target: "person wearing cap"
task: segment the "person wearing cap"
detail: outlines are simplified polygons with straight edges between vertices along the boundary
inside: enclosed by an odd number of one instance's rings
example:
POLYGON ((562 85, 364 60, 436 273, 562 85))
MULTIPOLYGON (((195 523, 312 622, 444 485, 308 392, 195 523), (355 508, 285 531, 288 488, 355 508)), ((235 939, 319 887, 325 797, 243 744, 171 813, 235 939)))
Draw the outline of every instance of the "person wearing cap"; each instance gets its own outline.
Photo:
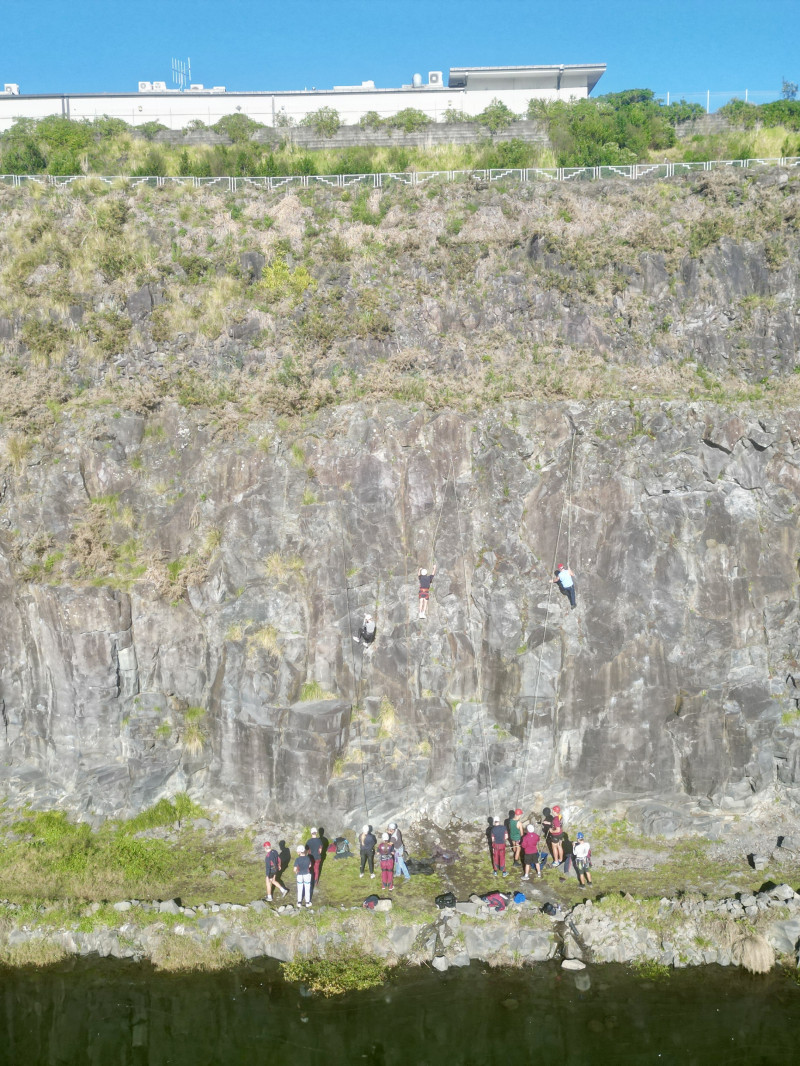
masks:
POLYGON ((374 641, 376 636, 376 624, 372 615, 366 612, 364 619, 357 636, 353 638, 356 643, 367 645, 371 645, 374 641))
POLYGON ((549 835, 553 859, 553 866, 556 867, 560 865, 563 860, 563 848, 562 844, 563 832, 563 825, 561 817, 561 807, 555 804, 552 808, 552 818, 549 835))
POLYGON ((434 565, 430 575, 425 567, 418 570, 419 592, 419 619, 427 618, 427 611, 431 585, 436 573, 436 565, 434 565))
POLYGON ((513 866, 521 865, 521 849, 520 842, 522 837, 523 827, 522 818, 523 812, 521 808, 517 808, 509 812, 508 829, 510 842, 512 847, 513 857, 513 866))
POLYGON ((364 877, 365 867, 368 863, 371 880, 375 878, 374 867, 374 852, 377 840, 371 829, 371 825, 364 825, 359 836, 360 856, 360 878, 364 877))
POLYGON ((272 902, 275 888, 279 889, 284 897, 288 894, 288 890, 281 884, 279 879, 281 866, 280 857, 278 851, 274 849, 269 841, 265 841, 263 845, 265 856, 266 901, 272 902))
POLYGON ((394 847, 390 839, 388 832, 384 832, 381 837, 381 840, 377 847, 381 872, 382 887, 389 891, 393 891, 393 878, 395 862, 395 856, 394 847))
POLYGON ((314 827, 311 831, 310 839, 306 843, 306 849, 307 853, 312 860, 313 870, 313 884, 315 890, 319 882, 324 850, 324 842, 319 835, 318 829, 314 827))
POLYGON ((525 833, 521 839, 521 847, 523 855, 523 859, 524 871, 522 879, 525 881, 530 880, 530 873, 532 865, 536 870, 537 878, 541 879, 542 876, 540 867, 538 850, 540 837, 536 832, 533 824, 528 824, 525 833))
POLYGON ((591 871, 591 850, 589 842, 585 840, 584 833, 578 832, 573 848, 573 859, 580 887, 583 889, 592 884, 591 871))
POLYGON ((576 608, 576 597, 574 579, 575 575, 571 569, 563 564, 559 564, 556 569, 554 578, 551 583, 555 583, 559 584, 561 592, 569 598, 571 609, 576 608))
POLYGON ((396 823, 392 822, 388 826, 391 841, 394 847, 395 863, 394 876, 404 875, 405 881, 409 881, 410 877, 404 857, 405 850, 402 835, 396 823))
POLYGON ((505 827, 501 822, 499 817, 494 817, 493 824, 490 833, 492 849, 492 856, 493 872, 496 877, 499 871, 503 877, 507 876, 505 864, 506 845, 508 841, 508 833, 505 827))
POLYGON ((296 876, 297 892, 297 907, 303 906, 304 898, 306 909, 312 906, 311 900, 312 860, 307 854, 305 845, 299 844, 296 848, 296 857, 294 863, 294 871, 296 876))

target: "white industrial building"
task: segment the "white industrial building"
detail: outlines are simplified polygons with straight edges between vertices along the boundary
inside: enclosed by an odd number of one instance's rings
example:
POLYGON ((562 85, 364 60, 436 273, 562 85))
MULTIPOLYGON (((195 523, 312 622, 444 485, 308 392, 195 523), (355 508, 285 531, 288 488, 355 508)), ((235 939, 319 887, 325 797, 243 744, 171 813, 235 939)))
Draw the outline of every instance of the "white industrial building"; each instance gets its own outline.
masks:
POLYGON ((78 120, 106 116, 119 118, 132 125, 156 121, 171 129, 181 129, 194 119, 210 125, 222 117, 238 111, 267 126, 293 125, 324 106, 337 110, 343 125, 356 124, 367 112, 377 112, 383 119, 407 108, 414 108, 440 122, 449 108, 476 116, 497 97, 517 114, 524 113, 531 99, 568 101, 588 97, 606 69, 605 64, 574 65, 467 67, 451 67, 446 82, 442 71, 429 71, 426 81, 416 73, 411 84, 396 88, 377 88, 371 80, 356 86, 336 86, 330 90, 228 92, 225 87, 192 84, 186 89, 168 89, 165 82, 140 81, 137 93, 24 94, 18 85, 6 83, 0 98, 0 131, 8 129, 19 116, 36 119, 55 114, 78 120))

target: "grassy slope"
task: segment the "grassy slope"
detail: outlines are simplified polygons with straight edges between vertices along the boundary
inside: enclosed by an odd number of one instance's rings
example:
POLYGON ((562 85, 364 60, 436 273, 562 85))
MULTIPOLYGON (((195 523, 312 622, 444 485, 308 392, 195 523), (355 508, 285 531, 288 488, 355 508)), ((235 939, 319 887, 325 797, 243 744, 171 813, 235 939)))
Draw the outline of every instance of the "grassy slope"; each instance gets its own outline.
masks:
MULTIPOLYGON (((225 412, 233 428, 269 412, 293 416, 366 396, 464 409, 519 398, 627 398, 635 385, 638 395, 740 402, 777 396, 784 406, 796 402, 796 381, 745 381, 741 374, 713 375, 694 364, 682 317, 696 309, 676 305, 670 294, 657 298, 627 293, 643 253, 659 254, 673 275, 687 255, 699 260, 722 239, 763 244, 769 269, 777 272, 790 257, 800 225, 797 175, 781 190, 755 185, 749 175, 727 173, 690 181, 595 188, 528 186, 394 188, 381 192, 311 189, 284 196, 246 188, 233 195, 194 189, 109 188, 90 183, 67 190, 0 188, 0 316, 8 319, 0 345, 0 420, 31 433, 52 424, 66 408, 115 403, 145 411, 168 399, 225 412), (514 300, 518 291, 583 309, 604 340, 581 347, 564 343, 558 332, 560 314, 516 313, 514 300), (159 307, 132 321, 125 300, 147 283, 156 291, 159 307), (262 279, 252 280, 240 257, 250 251, 266 257, 262 279), (534 237, 543 251, 537 258, 525 253, 534 237), (619 293, 625 300, 624 316, 614 309, 619 293), (243 322, 248 336, 230 339, 243 322)), ((780 308, 770 296, 743 298, 734 327, 739 351, 746 357, 750 340, 780 308)), ((24 441, 7 449, 15 465, 24 457, 24 441)))

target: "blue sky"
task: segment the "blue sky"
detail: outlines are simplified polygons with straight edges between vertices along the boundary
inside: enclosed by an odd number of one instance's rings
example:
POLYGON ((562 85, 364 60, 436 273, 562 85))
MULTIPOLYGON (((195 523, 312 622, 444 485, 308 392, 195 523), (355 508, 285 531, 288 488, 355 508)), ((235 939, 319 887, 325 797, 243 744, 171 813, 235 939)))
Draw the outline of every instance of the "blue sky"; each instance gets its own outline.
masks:
POLYGON ((170 81, 170 57, 191 57, 193 81, 241 90, 323 88, 373 79, 380 88, 409 83, 413 73, 464 65, 606 62, 609 69, 595 92, 637 87, 674 92, 712 90, 779 90, 782 76, 800 82, 800 0, 549 0, 459 0, 294 0, 278 3, 273 0, 139 0, 135 3, 89 0, 5 0, 0 23, 0 82, 18 82, 23 92, 135 91, 139 79, 170 81))

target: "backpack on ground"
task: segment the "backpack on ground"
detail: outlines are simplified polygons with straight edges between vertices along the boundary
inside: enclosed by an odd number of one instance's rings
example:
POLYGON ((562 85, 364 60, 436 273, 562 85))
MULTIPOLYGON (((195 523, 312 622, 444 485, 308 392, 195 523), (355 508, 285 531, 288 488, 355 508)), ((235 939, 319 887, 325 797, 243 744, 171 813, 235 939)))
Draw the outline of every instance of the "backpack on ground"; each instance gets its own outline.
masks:
POLYGON ((362 906, 367 909, 374 910, 379 898, 377 895, 369 895, 363 902, 362 906))
POLYGON ((334 840, 335 852, 335 860, 352 857, 348 840, 343 837, 339 837, 334 840))
POLYGON ((437 896, 434 901, 437 908, 442 909, 455 907, 457 900, 453 892, 446 892, 437 896))
POLYGON ((542 912, 552 917, 557 915, 560 911, 560 906, 556 905, 551 902, 547 902, 541 907, 542 912))
POLYGON ((491 908, 497 912, 503 912, 507 907, 509 897, 502 893, 495 891, 482 896, 481 899, 488 904, 491 908))

